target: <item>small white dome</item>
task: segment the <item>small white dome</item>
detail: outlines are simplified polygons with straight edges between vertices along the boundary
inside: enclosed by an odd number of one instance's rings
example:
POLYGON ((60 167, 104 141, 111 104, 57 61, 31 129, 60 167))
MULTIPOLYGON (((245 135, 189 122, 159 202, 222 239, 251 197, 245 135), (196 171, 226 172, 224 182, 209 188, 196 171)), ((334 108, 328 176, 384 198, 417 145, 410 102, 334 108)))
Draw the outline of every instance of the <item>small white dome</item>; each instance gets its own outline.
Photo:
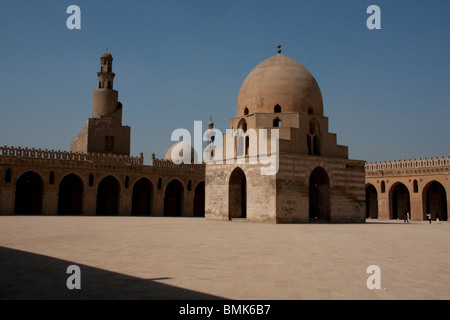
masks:
POLYGON ((170 160, 176 164, 187 163, 196 163, 198 160, 198 156, 193 147, 189 144, 183 141, 181 141, 172 145, 167 151, 165 157, 166 160, 170 160))

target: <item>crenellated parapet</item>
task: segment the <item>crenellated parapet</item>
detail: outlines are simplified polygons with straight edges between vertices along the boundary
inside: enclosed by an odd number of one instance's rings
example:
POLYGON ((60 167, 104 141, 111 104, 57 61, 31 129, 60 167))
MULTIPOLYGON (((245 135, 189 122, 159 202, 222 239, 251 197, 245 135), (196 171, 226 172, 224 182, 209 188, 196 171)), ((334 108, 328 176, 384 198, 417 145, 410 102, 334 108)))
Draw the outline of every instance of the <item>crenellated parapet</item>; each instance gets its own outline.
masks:
POLYGON ((205 164, 184 164, 186 163, 176 164, 169 160, 157 159, 153 153, 150 165, 144 165, 144 157, 142 152, 139 156, 131 156, 114 154, 96 153, 83 153, 54 150, 16 147, 10 146, 4 146, 0 148, 0 163, 9 164, 9 165, 26 164, 30 166, 35 166, 57 168, 57 167, 96 170, 126 171, 133 172, 140 172, 144 174, 151 174, 156 173, 167 174, 196 175, 204 175, 205 169, 205 164))
POLYGON ((445 157, 439 157, 433 158, 401 160, 381 162, 374 162, 366 163, 365 167, 366 177, 377 176, 392 176, 401 175, 432 174, 449 173, 450 169, 450 155, 445 157))
POLYGON ((0 148, 0 156, 14 157, 19 158, 25 158, 57 160, 80 161, 98 163, 116 164, 137 165, 143 165, 144 163, 143 153, 138 157, 124 155, 101 153, 86 153, 72 152, 57 150, 40 149, 24 147, 26 148, 9 146, 4 146, 0 148))
POLYGON ((157 159, 153 153, 152 155, 151 162, 151 166, 155 167, 170 168, 181 168, 204 171, 205 169, 205 163, 197 164, 193 163, 193 164, 182 163, 180 164, 176 164, 170 160, 162 159, 157 159))

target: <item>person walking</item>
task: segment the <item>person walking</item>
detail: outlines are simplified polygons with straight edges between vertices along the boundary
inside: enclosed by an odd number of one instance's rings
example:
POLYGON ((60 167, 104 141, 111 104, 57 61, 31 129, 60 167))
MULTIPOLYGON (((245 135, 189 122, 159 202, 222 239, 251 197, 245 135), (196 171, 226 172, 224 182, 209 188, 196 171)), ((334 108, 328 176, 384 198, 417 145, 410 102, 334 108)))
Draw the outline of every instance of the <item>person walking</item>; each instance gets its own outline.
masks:
POLYGON ((407 223, 410 223, 410 216, 409 212, 406 213, 407 219, 407 223))
POLYGON ((436 213, 436 223, 439 224, 440 224, 439 215, 437 211, 436 213))
POLYGON ((407 223, 408 221, 408 212, 405 212, 404 217, 404 223, 407 223))
POLYGON ((427 213, 427 219, 431 225, 431 214, 429 213, 427 213))

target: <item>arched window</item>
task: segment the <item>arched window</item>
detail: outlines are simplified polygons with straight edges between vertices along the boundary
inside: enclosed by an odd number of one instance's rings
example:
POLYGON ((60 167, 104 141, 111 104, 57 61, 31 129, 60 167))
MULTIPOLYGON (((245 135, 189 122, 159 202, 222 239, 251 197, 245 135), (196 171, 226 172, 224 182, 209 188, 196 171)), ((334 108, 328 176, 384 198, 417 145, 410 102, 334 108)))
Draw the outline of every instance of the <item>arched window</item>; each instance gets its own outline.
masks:
POLYGON ((89 185, 91 188, 94 184, 94 175, 91 173, 89 176, 89 185))
POLYGON ((192 187, 192 182, 193 181, 189 180, 187 186, 188 191, 191 191, 192 187))
POLYGON ((313 108, 314 107, 310 106, 308 108, 308 114, 313 114, 313 108))
POLYGON ((125 188, 128 189, 129 187, 129 176, 126 176, 125 181, 125 188))
POLYGON ((281 106, 277 104, 274 108, 274 113, 281 113, 281 106))
POLYGON ((273 127, 281 127, 281 120, 278 118, 277 118, 273 120, 273 127))
POLYGON ((53 171, 51 171, 49 177, 49 184, 52 185, 55 183, 55 175, 53 171))
POLYGON ((413 192, 416 193, 418 192, 418 182, 419 181, 415 180, 413 182, 413 192))
POLYGON ((158 190, 161 190, 162 188, 162 178, 160 178, 159 177, 157 186, 158 190))
POLYGON ((246 136, 245 139, 245 155, 248 156, 249 154, 249 136, 246 136))
POLYGON ((312 119, 310 123, 309 134, 308 132, 307 138, 308 154, 311 155, 321 155, 321 150, 320 131, 320 127, 318 122, 316 119, 312 119))
POLYGON ((244 109, 244 115, 248 115, 249 113, 249 111, 247 107, 244 109))
POLYGON ((5 183, 10 183, 11 181, 11 169, 7 169, 5 173, 5 180, 4 178, 5 183))
POLYGON ((385 193, 385 181, 382 181, 381 184, 381 193, 385 193))

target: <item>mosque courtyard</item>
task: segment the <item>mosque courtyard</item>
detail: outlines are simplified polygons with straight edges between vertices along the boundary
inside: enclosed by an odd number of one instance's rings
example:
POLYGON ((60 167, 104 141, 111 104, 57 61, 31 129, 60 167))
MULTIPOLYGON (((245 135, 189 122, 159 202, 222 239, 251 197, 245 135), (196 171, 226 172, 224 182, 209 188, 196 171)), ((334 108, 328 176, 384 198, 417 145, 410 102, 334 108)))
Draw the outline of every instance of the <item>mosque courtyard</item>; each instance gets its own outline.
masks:
POLYGON ((449 249, 450 223, 422 222, 385 221, 369 220, 364 224, 273 224, 251 223, 240 220, 225 222, 212 221, 201 218, 132 217, 0 216, 0 299, 241 299, 245 300, 360 299, 450 299, 449 249), (76 264, 80 269, 81 290, 68 290, 66 283, 70 275, 66 268, 76 264), (381 288, 369 290, 366 281, 372 275, 366 272, 370 265, 379 265, 381 288))

